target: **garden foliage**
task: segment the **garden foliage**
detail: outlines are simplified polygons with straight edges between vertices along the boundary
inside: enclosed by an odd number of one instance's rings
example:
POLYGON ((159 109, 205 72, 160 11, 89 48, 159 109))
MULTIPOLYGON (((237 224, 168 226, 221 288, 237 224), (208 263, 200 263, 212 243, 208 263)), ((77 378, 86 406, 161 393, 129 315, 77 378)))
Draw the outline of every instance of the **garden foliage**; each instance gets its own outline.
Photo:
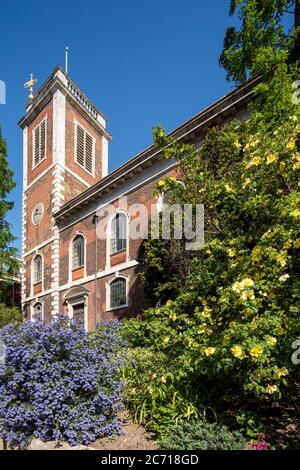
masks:
POLYGON ((137 414, 143 409, 142 420, 162 433, 170 423, 203 415, 205 408, 210 413, 217 407, 223 411, 231 407, 234 402, 246 405, 249 400, 261 400, 267 406, 284 395, 290 384, 299 379, 299 369, 291 362, 292 342, 300 337, 300 179, 300 106, 292 102, 292 82, 300 76, 298 67, 288 71, 286 65, 281 65, 270 81, 258 85, 247 119, 230 123, 219 129, 214 128, 209 131, 200 150, 192 145, 172 141, 160 127, 154 131, 155 140, 165 158, 176 158, 180 165, 179 177, 185 184, 178 184, 175 178, 167 178, 158 183, 156 193, 172 190, 173 195, 170 202, 204 204, 205 212, 205 245, 187 256, 189 263, 186 276, 179 279, 176 275, 176 265, 166 282, 165 265, 156 246, 163 244, 166 252, 173 247, 168 240, 147 240, 145 246, 146 267, 144 278, 146 293, 154 285, 157 292, 163 292, 161 306, 148 309, 141 320, 130 320, 125 326, 124 332, 132 349, 132 355, 140 361, 135 370, 128 373, 130 382, 136 389, 135 398, 128 401, 137 414))
POLYGON ((23 317, 20 309, 16 307, 8 307, 4 304, 0 304, 0 328, 10 323, 16 323, 20 324, 22 321, 23 317))
POLYGON ((159 446, 161 449, 174 450, 244 450, 246 447, 246 440, 239 432, 235 431, 231 433, 226 427, 215 423, 212 424, 205 421, 193 421, 189 422, 184 422, 175 426, 171 427, 159 442, 159 446))
POLYGON ((44 441, 55 440, 66 440, 72 445, 87 444, 99 437, 112 435, 120 431, 120 424, 115 414, 122 406, 121 392, 123 385, 120 375, 120 369, 123 364, 124 343, 119 336, 119 323, 109 322, 100 326, 89 336, 82 327, 64 319, 59 319, 46 325, 39 322, 27 322, 19 326, 11 324, 0 329, 0 339, 6 344, 6 364, 0 366, 0 419, 1 427, 0 434, 10 445, 25 449, 33 436, 44 441))

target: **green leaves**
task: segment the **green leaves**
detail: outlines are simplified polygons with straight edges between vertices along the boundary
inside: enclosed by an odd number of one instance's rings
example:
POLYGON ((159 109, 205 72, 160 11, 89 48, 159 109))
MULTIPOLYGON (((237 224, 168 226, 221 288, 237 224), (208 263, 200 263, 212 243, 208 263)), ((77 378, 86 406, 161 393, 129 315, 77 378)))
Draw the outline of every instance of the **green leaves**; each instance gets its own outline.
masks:
POLYGON ((0 287, 0 297, 5 294, 9 280, 10 275, 18 272, 19 266, 15 259, 17 252, 18 251, 10 246, 10 245, 15 239, 11 232, 11 226, 5 219, 7 213, 13 206, 13 202, 7 201, 7 195, 15 186, 13 179, 13 172, 9 169, 6 153, 6 143, 1 133, 1 127, 0 129, 0 280, 1 278, 0 287))
POLYGON ((295 8, 295 0, 232 0, 230 6, 230 15, 237 13, 241 24, 239 31, 232 27, 228 28, 224 39, 223 50, 219 59, 220 65, 225 68, 228 80, 240 84, 251 76, 258 74, 266 75, 273 67, 286 61, 289 57, 297 40, 298 32, 297 25, 287 31, 283 26, 285 14, 292 13, 295 8))

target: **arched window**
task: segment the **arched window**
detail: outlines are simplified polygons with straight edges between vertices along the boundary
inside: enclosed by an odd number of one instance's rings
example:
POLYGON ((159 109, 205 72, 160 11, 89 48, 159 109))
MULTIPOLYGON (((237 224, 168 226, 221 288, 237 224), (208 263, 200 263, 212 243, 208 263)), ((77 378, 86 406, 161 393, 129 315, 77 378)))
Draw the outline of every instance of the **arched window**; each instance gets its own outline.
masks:
POLYGON ((116 214, 111 223, 110 246, 110 253, 113 254, 126 249, 127 243, 127 216, 122 212, 116 214))
POLYGON ((72 243, 72 270, 74 270, 80 268, 84 266, 84 245, 85 241, 83 236, 79 234, 74 239, 72 243))
POLYGON ((35 322, 39 321, 39 322, 43 321, 43 311, 42 304, 39 302, 38 302, 34 304, 33 308, 32 317, 32 321, 35 322))
POLYGON ((42 257, 39 255, 38 255, 34 258, 33 265, 33 285, 38 284, 42 282, 42 257))
POLYGON ((110 307, 111 309, 120 307, 128 305, 127 304, 126 279, 121 277, 117 278, 110 283, 110 307))

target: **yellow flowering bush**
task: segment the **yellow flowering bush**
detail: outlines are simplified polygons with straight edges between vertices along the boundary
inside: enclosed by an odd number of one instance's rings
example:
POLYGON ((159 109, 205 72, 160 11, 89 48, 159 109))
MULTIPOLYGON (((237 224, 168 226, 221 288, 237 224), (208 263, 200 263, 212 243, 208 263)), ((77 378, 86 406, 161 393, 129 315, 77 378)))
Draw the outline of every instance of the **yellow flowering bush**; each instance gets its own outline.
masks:
MULTIPOLYGON (((292 81, 300 76, 299 70, 289 74, 284 66, 280 66, 270 82, 257 86, 249 117, 245 122, 234 122, 208 132, 201 149, 172 140, 159 130, 154 131, 155 142, 161 148, 163 157, 177 159, 184 175, 184 187, 166 177, 164 189, 172 189, 172 199, 177 203, 205 204, 205 245, 197 250, 188 253, 182 240, 149 240, 145 241, 146 263, 143 282, 151 307, 145 311, 142 320, 131 320, 125 325, 126 338, 134 350, 137 346, 160 356, 159 376, 167 377, 168 397, 178 393, 188 408, 199 410, 204 403, 210 407, 219 406, 221 410, 229 406, 230 397, 236 397, 246 405, 250 397, 268 403, 274 399, 279 400, 293 382, 299 379, 299 369, 291 363, 292 342, 300 337, 300 166, 295 164, 300 161, 300 106, 292 103, 292 81)), ((167 398, 157 398, 156 407, 168 408, 167 398)), ((157 387, 157 397, 162 382, 158 379, 150 386, 157 387)), ((137 401, 147 400, 145 390, 137 401)))

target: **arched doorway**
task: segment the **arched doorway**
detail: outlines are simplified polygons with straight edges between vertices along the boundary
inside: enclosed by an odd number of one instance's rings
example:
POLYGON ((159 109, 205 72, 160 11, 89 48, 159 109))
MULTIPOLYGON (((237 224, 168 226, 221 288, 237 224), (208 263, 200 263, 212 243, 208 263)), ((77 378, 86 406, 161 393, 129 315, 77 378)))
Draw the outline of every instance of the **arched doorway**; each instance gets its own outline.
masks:
POLYGON ((67 313, 69 317, 83 326, 87 331, 88 327, 88 299, 89 291, 81 286, 77 286, 79 287, 74 287, 70 289, 65 293, 63 305, 66 307, 67 313))

